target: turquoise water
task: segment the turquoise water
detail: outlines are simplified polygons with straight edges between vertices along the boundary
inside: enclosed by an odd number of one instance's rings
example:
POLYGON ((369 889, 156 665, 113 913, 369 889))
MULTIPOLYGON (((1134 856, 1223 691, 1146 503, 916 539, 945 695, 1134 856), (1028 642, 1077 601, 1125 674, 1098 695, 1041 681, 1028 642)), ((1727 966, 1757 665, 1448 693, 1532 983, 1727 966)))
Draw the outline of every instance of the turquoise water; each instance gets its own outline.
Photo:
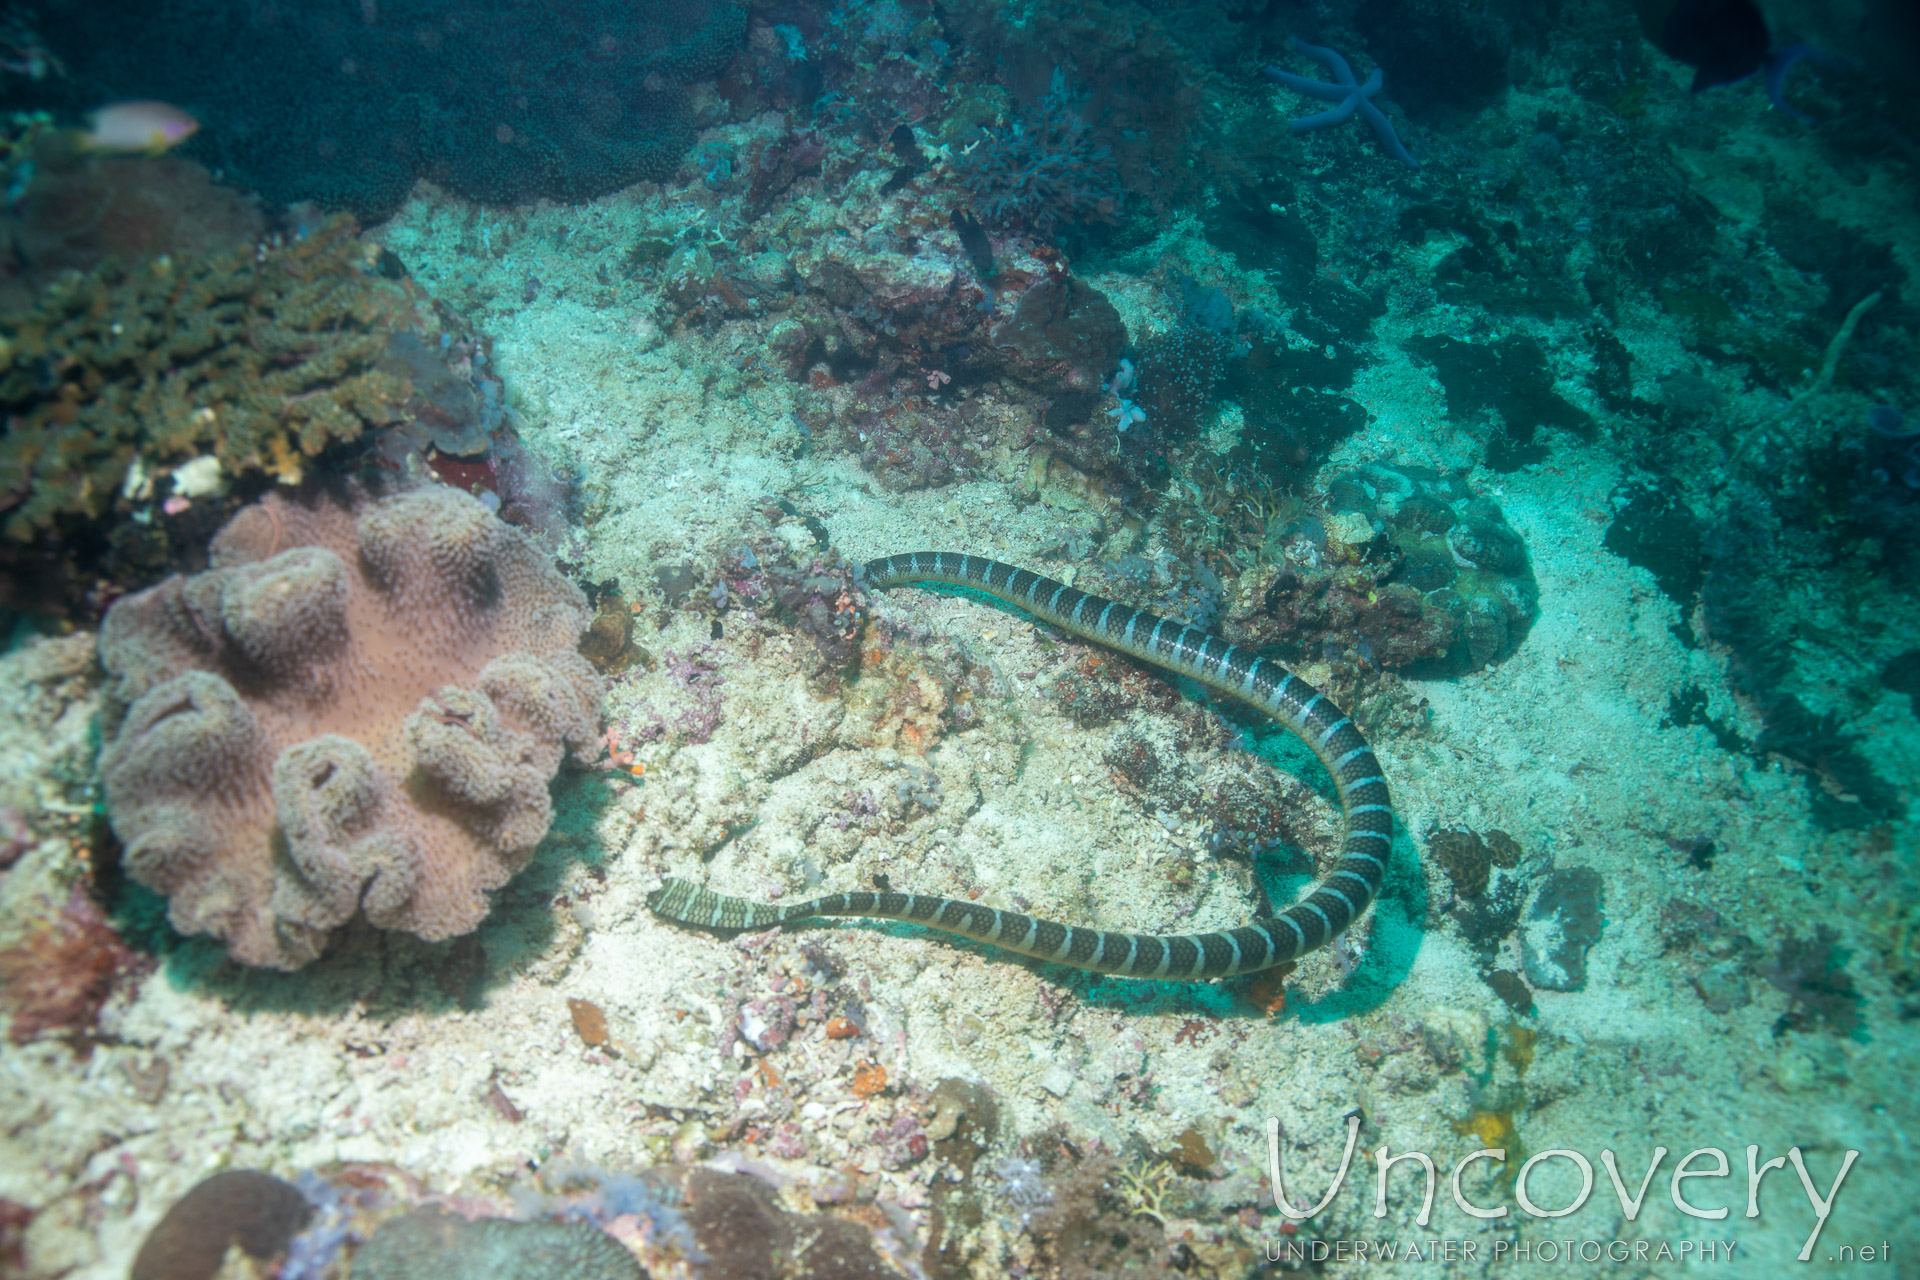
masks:
POLYGON ((1898 5, 1299 3, 455 5, 429 0, 276 8, 174 1, 23 6, 1 14, 0 623, 0 1276, 1240 1277, 1281 1274, 1772 1276, 1791 1266, 1915 1275, 1912 1062, 1920 977, 1912 779, 1920 775, 1920 407, 1914 104, 1900 91, 1920 33, 1898 5))

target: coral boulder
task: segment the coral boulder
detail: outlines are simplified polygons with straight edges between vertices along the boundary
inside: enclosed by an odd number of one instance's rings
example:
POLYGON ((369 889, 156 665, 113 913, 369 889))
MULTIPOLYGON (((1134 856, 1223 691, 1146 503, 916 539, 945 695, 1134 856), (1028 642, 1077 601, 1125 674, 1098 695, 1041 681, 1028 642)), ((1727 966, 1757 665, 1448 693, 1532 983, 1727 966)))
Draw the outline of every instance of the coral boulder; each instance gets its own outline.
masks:
POLYGON ((362 911, 373 925, 438 940, 470 932, 488 912, 487 895, 524 865, 551 822, 548 785, 568 747, 587 751, 597 735, 602 682, 576 650, 590 617, 584 598, 519 531, 499 521, 476 500, 449 488, 421 488, 376 500, 272 495, 240 512, 214 539, 209 571, 170 579, 115 604, 102 623, 100 658, 112 677, 111 737, 101 759, 109 816, 133 878, 168 896, 175 928, 224 939, 234 960, 292 970, 317 957, 329 932, 362 911))

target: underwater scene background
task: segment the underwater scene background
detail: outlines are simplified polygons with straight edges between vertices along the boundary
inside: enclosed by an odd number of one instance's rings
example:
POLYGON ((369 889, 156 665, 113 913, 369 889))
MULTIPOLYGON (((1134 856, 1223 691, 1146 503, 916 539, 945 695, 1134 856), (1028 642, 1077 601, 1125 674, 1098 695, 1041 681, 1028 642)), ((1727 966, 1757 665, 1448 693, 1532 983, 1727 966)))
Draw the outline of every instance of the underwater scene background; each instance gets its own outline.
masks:
POLYGON ((40 1, 0 10, 0 1276, 189 1280, 1116 1277, 1920 1274, 1920 865, 1920 372, 1918 11, 1903 0, 939 0, 609 0, 40 1))

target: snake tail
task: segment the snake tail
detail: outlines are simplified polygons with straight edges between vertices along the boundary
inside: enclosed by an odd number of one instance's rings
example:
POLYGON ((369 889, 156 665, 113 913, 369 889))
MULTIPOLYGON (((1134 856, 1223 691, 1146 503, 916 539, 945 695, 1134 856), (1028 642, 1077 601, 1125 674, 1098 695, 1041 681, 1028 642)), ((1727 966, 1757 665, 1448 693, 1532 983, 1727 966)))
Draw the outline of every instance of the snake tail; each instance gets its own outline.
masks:
POLYGON ((1212 635, 993 560, 955 553, 919 552, 869 561, 863 572, 874 590, 912 583, 939 583, 986 593, 1063 631, 1197 681, 1266 713, 1300 738, 1325 765, 1337 788, 1346 828, 1338 862, 1302 899, 1282 912, 1231 930, 1172 936, 1127 933, 1072 926, 955 899, 898 892, 844 892, 790 905, 759 904, 718 894, 683 879, 669 878, 646 901, 663 918, 705 928, 752 931, 816 917, 865 917, 909 921, 1073 968, 1144 978, 1207 979, 1256 972, 1294 960, 1332 941, 1366 910, 1382 884, 1392 835, 1392 808, 1381 766, 1356 725, 1328 698, 1277 662, 1241 653, 1212 635))

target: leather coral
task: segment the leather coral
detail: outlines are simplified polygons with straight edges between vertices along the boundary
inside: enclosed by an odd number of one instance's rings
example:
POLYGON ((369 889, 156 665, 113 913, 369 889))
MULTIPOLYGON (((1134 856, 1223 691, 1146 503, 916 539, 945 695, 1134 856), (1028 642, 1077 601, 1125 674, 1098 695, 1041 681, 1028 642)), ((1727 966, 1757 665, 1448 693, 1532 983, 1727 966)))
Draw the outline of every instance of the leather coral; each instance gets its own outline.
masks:
POLYGON ((552 821, 548 785, 567 749, 590 753, 597 744, 602 681, 576 650, 590 616, 583 596, 528 539, 464 493, 427 487, 375 500, 271 495, 236 515, 213 540, 210 570, 169 580, 117 602, 103 621, 99 652, 111 678, 110 737, 101 761, 109 816, 133 878, 169 897, 171 923, 182 932, 217 936, 240 963, 294 970, 319 956, 329 932, 362 911, 373 925, 438 940, 470 932, 488 912, 487 895, 524 866, 552 821))

